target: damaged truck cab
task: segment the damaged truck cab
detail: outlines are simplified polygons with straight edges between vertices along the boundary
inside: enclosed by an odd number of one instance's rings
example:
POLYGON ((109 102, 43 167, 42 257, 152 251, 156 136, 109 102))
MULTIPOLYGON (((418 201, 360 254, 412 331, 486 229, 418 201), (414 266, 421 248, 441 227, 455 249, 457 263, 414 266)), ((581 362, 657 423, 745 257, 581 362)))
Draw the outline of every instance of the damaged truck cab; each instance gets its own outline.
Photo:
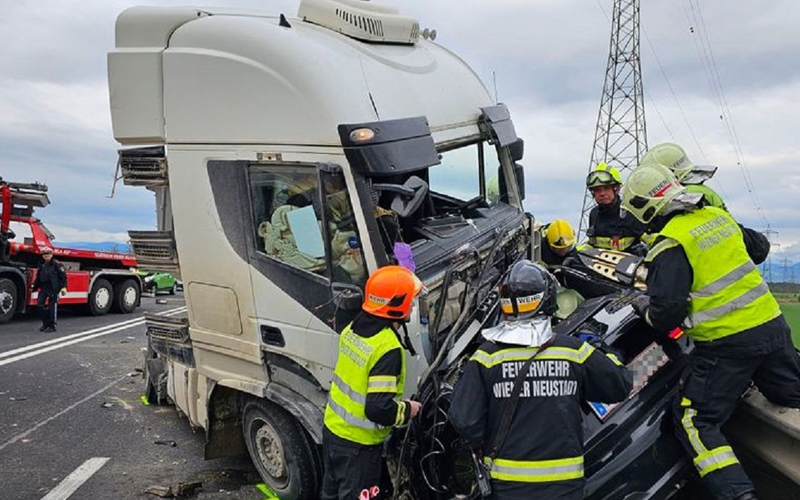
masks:
POLYGON ((116 47, 107 57, 113 132, 121 146, 118 168, 126 185, 143 186, 155 193, 159 230, 129 232, 140 266, 169 272, 183 280, 188 311, 185 318, 148 316, 147 378, 149 398, 158 401, 172 400, 193 425, 206 431, 206 458, 248 452, 265 482, 285 500, 315 498, 321 475, 319 452, 323 412, 337 353, 338 333, 360 309, 366 277, 378 267, 397 261, 413 265, 429 291, 415 307, 408 328, 414 353, 408 357, 408 396, 440 363, 458 357, 496 308, 494 288, 505 267, 533 252, 532 217, 523 211, 522 142, 517 137, 506 107, 493 101, 479 78, 460 58, 432 41, 428 31, 387 5, 348 0, 302 0, 297 17, 221 9, 135 7, 124 11, 116 21, 116 47))

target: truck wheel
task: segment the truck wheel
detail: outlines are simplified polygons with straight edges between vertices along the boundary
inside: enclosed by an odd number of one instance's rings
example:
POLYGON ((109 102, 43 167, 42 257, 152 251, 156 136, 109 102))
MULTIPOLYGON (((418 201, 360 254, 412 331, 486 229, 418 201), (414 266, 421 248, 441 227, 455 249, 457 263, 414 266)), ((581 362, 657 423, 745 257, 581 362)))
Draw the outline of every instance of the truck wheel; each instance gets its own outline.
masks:
POLYGON ((245 440, 250 457, 265 483, 283 500, 311 500, 317 498, 320 476, 311 442, 299 424, 294 418, 276 405, 264 400, 255 400, 246 404, 243 414, 243 428, 245 440))
POLYGON ((177 285, 175 284, 173 284, 169 291, 170 296, 171 295, 175 295, 177 290, 177 285))
POLYGON ((0 324, 7 323, 15 314, 17 306, 17 288, 14 282, 6 278, 2 278, 0 281, 0 324))
POLYGON ((108 313, 112 306, 113 300, 113 288, 109 281, 103 278, 98 278, 93 285, 89 296, 88 307, 90 314, 97 316, 104 315, 108 313))
POLYGON ((116 312, 127 314, 134 311, 139 301, 139 289, 136 282, 132 279, 127 279, 114 285, 113 303, 113 310, 116 312))

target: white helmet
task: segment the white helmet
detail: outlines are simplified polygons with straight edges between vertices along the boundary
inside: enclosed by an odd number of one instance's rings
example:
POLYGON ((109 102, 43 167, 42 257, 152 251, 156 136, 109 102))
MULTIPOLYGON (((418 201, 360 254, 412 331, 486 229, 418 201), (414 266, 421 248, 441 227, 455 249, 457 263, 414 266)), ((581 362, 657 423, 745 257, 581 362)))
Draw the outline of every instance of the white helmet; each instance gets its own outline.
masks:
POLYGON ((649 149, 641 158, 639 165, 659 164, 668 167, 675 175, 679 182, 696 167, 690 160, 682 147, 673 143, 661 143, 649 149))
POLYGON ((657 215, 661 214, 671 201, 686 192, 686 188, 681 185, 671 170, 665 166, 657 163, 647 163, 639 166, 631 173, 623 187, 621 208, 630 213, 637 219, 646 224, 653 220, 657 215))

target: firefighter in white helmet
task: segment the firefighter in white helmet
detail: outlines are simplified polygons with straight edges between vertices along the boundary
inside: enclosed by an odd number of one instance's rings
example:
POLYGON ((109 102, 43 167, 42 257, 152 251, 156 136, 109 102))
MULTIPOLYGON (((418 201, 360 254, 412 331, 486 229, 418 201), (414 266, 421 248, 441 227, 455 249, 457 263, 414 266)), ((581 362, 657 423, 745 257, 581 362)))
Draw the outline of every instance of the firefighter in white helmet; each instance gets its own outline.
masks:
POLYGON ((800 408, 800 360, 793 346, 788 325, 756 265, 765 259, 770 247, 763 235, 738 225, 725 210, 703 204, 701 193, 688 193, 668 167, 649 162, 634 170, 625 184, 622 208, 647 225, 657 236, 645 259, 648 264, 647 292, 634 301, 634 308, 656 331, 667 332, 681 325, 695 345, 687 374, 673 408, 677 437, 689 454, 704 484, 716 500, 756 499, 754 488, 721 430, 743 392, 754 382, 768 399, 779 405, 800 408))
POLYGON ((702 172, 697 170, 682 147, 673 143, 661 143, 649 149, 641 158, 640 165, 645 165, 653 163, 664 165, 672 171, 680 183, 685 186, 688 193, 701 193, 706 204, 728 211, 722 197, 703 183, 716 172, 716 168, 702 172))

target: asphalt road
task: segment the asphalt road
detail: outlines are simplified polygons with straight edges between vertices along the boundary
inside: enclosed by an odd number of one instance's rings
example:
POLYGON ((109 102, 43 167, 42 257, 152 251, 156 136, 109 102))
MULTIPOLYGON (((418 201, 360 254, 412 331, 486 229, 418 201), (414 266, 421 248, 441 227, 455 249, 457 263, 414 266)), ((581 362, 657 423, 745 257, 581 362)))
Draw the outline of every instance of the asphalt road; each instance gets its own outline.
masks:
POLYGON ((181 314, 184 303, 181 294, 174 297, 160 296, 167 304, 157 304, 153 298, 144 298, 141 307, 129 315, 86 316, 65 309, 59 311, 58 332, 47 334, 38 331, 39 321, 35 315, 14 318, 10 323, 0 326, 0 497, 4 500, 154 499, 159 497, 144 493, 148 487, 200 481, 203 485, 190 495, 181 498, 259 500, 266 497, 254 487, 260 481, 248 458, 203 461, 203 431, 195 432, 173 406, 145 405, 142 399, 143 389, 141 349, 145 346, 144 312, 181 314), (174 446, 154 441, 174 441, 174 446))

